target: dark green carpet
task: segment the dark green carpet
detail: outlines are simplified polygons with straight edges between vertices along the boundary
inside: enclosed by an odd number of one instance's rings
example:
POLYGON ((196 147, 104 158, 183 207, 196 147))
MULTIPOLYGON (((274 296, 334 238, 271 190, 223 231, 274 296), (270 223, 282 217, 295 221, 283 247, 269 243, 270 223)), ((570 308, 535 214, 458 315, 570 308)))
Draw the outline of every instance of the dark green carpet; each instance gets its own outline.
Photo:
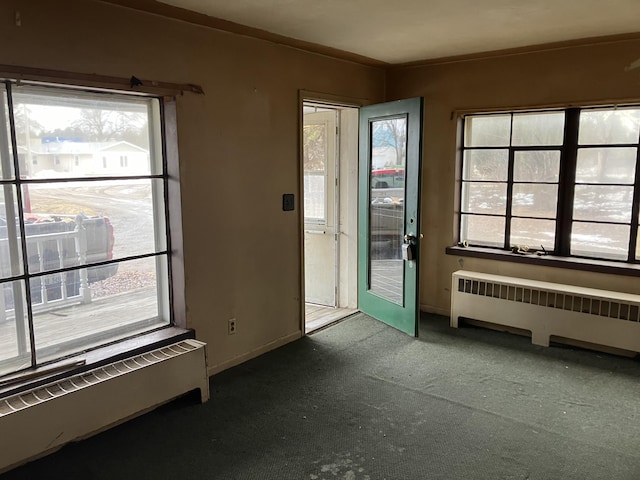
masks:
POLYGON ((412 339, 361 314, 341 323, 211 378, 211 401, 201 406, 189 395, 151 413, 1 476, 1 480, 24 479, 255 479, 301 480, 552 479, 640 479, 640 365, 639 361, 561 347, 532 347, 528 338, 473 328, 450 329, 445 317, 424 316, 419 340, 412 339))

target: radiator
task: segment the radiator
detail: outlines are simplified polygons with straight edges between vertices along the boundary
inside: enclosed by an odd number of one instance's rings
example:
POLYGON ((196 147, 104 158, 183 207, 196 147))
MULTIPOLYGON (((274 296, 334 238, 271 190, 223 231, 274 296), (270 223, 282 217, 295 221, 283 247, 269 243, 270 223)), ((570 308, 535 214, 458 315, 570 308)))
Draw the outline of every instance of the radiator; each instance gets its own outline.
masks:
POLYGON ((120 361, 25 392, 1 399, 0 406, 0 473, 58 448, 68 442, 84 438, 142 413, 192 390, 199 389, 202 403, 209 399, 209 385, 206 367, 205 344, 195 340, 183 341, 120 361))
POLYGON ((636 352, 640 352, 640 295, 629 294, 511 277, 464 271, 457 271, 452 274, 451 303, 451 326, 457 328, 460 317, 531 331, 532 344, 548 346, 551 336, 636 352))

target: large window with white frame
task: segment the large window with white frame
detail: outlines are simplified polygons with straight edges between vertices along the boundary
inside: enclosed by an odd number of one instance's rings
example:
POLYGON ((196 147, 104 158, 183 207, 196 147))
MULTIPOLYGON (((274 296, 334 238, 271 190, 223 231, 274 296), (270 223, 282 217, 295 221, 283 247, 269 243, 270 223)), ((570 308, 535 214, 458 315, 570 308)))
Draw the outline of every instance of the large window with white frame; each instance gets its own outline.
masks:
POLYGON ((624 106, 571 108, 560 110, 515 112, 466 115, 463 119, 462 169, 460 194, 459 241, 464 245, 511 250, 520 253, 536 253, 636 263, 640 262, 640 245, 638 229, 640 194, 640 106, 624 106))
POLYGON ((167 175, 163 156, 162 99, 156 97, 16 82, 6 79, 0 85, 0 376, 37 366, 146 332, 170 325, 169 286, 170 266, 166 203, 167 175))

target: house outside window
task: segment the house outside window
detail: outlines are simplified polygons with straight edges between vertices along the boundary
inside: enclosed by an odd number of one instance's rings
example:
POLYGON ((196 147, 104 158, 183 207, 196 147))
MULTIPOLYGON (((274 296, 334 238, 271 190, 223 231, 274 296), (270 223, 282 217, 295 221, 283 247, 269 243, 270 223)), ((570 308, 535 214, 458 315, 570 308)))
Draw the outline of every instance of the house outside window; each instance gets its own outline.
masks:
MULTIPOLYGON (((165 199, 168 179, 163 159, 161 113, 162 99, 148 96, 108 93, 4 81, 0 86, 0 182, 3 186, 0 213, 6 225, 0 232, 0 375, 35 367, 172 324, 169 296, 170 258, 165 199), (130 172, 126 167, 97 176, 86 173, 79 166, 78 155, 69 171, 40 170, 35 180, 21 171, 15 152, 25 147, 18 143, 28 135, 19 129, 29 124, 42 126, 42 137, 68 130, 78 144, 102 141, 101 136, 117 140, 119 134, 135 140, 141 151, 148 151, 147 165, 130 172), (31 122, 9 121, 20 111, 28 112, 31 122), (91 119, 104 119, 102 131, 97 132, 91 119)), ((59 164, 60 158, 56 155, 53 163, 59 164)))
POLYGON ((640 198, 639 148, 640 144, 640 106, 572 108, 562 110, 466 115, 463 120, 462 168, 461 183, 459 241, 471 246, 566 256, 619 261, 634 263, 640 261, 640 242, 638 238, 638 213, 640 198))

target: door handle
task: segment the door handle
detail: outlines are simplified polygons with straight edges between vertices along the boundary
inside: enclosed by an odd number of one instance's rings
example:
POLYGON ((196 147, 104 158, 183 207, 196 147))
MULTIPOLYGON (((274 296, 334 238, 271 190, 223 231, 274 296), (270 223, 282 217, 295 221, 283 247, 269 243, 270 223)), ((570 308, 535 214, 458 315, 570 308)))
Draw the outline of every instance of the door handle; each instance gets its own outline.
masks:
POLYGON ((417 244, 417 237, 414 235, 410 233, 404 235, 404 242, 408 244, 417 244))

